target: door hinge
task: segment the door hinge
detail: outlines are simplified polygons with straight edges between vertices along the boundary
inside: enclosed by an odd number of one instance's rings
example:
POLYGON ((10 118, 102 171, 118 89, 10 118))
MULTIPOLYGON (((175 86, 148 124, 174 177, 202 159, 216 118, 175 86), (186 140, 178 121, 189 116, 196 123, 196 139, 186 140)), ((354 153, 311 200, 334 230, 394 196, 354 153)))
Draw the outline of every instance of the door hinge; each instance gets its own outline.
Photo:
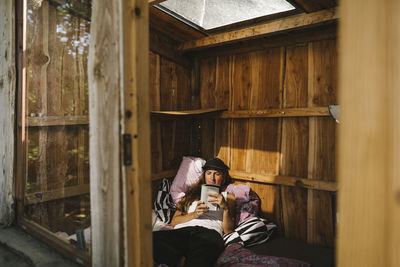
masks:
POLYGON ((132 139, 131 134, 123 134, 123 164, 126 166, 132 165, 132 139))

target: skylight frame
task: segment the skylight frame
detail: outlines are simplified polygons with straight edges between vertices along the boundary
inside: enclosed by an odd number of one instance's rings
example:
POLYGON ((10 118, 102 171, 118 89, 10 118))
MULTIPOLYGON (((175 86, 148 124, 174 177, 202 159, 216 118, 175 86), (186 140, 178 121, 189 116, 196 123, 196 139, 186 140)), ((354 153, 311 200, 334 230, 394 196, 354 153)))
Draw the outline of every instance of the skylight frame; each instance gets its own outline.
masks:
POLYGON ((253 18, 232 23, 209 29, 206 29, 199 25, 187 19, 174 11, 167 8, 159 4, 153 6, 158 9, 180 21, 198 31, 206 35, 211 35, 213 34, 235 30, 258 24, 294 15, 299 14, 304 12, 296 3, 291 0, 284 0, 288 3, 294 7, 294 9, 289 10, 275 13, 253 18))

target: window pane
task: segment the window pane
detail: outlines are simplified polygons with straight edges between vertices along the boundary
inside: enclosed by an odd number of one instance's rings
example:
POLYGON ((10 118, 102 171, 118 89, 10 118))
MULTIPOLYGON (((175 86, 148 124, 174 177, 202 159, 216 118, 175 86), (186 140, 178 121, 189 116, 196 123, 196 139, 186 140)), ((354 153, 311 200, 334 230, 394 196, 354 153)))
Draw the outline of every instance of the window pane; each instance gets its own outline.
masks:
MULTIPOLYGON (((26 157, 26 177, 24 203, 24 216, 53 232, 66 241, 75 243, 67 239, 76 239, 76 231, 90 229, 89 165, 88 84, 88 55, 90 32, 90 14, 91 4, 89 0, 56 0, 52 1, 34 0, 28 0, 26 27, 26 127, 27 152, 26 157)), ((88 235, 87 242, 91 241, 88 235)))
POLYGON ((284 0, 242 0, 238 1, 226 0, 169 0, 161 3, 160 5, 179 15, 206 30, 239 22, 264 16, 291 10, 296 9, 291 4, 284 0))

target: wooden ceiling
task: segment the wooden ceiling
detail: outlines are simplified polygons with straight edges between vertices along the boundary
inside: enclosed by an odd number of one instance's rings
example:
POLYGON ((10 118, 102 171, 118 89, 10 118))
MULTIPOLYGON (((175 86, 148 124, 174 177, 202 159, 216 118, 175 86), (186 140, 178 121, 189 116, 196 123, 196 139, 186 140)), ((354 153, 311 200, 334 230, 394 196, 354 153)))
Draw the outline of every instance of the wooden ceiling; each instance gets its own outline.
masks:
MULTIPOLYGON (((158 31, 164 34, 179 43, 184 42, 195 40, 206 37, 208 34, 198 31, 182 22, 158 9, 153 5, 165 1, 163 0, 149 0, 150 10, 150 29, 158 31)), ((298 9, 306 13, 310 13, 325 9, 329 9, 337 6, 337 0, 286 0, 291 3, 298 9)))
POLYGON ((206 36, 206 35, 196 30, 182 22, 171 16, 167 14, 153 6, 149 9, 150 13, 150 28, 163 33, 174 40, 181 42, 198 39, 206 36))
POLYGON ((306 12, 308 13, 330 8, 336 7, 338 5, 337 0, 286 0, 291 3, 298 8, 302 9, 306 12))

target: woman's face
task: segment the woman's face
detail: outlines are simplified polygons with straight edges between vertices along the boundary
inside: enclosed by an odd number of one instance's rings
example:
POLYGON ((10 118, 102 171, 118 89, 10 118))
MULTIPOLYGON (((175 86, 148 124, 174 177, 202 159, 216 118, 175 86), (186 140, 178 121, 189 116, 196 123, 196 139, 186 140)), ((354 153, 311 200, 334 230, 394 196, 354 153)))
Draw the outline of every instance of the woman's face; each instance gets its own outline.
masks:
POLYGON ((221 185, 223 182, 225 177, 225 173, 218 170, 214 170, 210 169, 205 171, 205 180, 206 184, 210 184, 221 185))

